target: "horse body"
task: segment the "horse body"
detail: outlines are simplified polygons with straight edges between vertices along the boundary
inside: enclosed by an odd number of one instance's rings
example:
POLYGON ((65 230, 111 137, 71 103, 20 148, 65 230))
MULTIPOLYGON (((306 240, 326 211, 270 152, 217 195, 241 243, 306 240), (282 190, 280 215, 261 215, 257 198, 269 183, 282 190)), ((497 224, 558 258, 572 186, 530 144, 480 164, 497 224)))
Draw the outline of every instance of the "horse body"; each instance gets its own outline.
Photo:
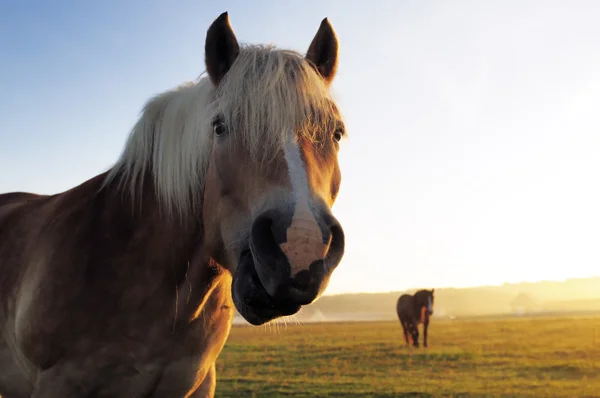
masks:
POLYGON ((421 290, 412 295, 408 294, 404 294, 400 296, 397 302, 397 315, 402 326, 405 339, 407 345, 412 343, 415 347, 419 347, 419 336, 418 325, 423 323, 423 343, 424 347, 428 347, 428 329, 430 317, 433 313, 434 294, 434 289, 430 290, 421 290))
POLYGON ((0 347, 1 368, 21 370, 0 374, 0 389, 10 397, 31 396, 35 384, 38 389, 50 388, 44 382, 56 385, 61 378, 76 386, 80 395, 112 396, 123 391, 133 374, 138 379, 139 391, 130 391, 131 396, 137 396, 146 390, 164 391, 167 395, 182 396, 207 374, 228 334, 233 311, 230 295, 230 276, 217 268, 206 267, 205 248, 199 245, 199 225, 171 226, 156 218, 156 209, 149 199, 139 211, 117 205, 123 201, 117 192, 101 185, 104 176, 99 176, 69 191, 55 196, 15 195, 0 195, 0 240, 5 242, 0 253, 3 272, 0 280, 2 309, 3 343, 0 347), (189 232, 178 235, 170 231, 183 231, 189 228, 189 232), (189 274, 189 269, 201 274, 189 274))
POLYGON ((110 170, 58 195, 46 196, 24 193, 0 194, 0 394, 6 398, 153 397, 213 397, 216 383, 215 362, 227 339, 235 307, 247 321, 257 326, 281 316, 290 315, 319 298, 344 251, 343 229, 330 211, 342 180, 337 161, 338 142, 343 134, 343 122, 327 90, 337 68, 337 38, 327 19, 323 20, 305 58, 294 52, 259 46, 239 47, 225 12, 208 29, 205 47, 206 76, 198 82, 158 95, 147 104, 118 162, 110 170))

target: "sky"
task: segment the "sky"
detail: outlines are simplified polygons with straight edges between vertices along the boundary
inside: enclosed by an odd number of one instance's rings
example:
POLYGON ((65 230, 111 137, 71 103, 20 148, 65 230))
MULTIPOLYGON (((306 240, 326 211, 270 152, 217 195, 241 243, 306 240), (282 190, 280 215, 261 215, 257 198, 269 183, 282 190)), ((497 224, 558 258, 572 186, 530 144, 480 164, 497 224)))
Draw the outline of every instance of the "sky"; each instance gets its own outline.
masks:
POLYGON ((339 70, 331 89, 344 114, 349 136, 339 152, 343 183, 334 211, 346 232, 346 253, 325 293, 393 291, 419 287, 458 287, 600 275, 600 33, 600 2, 590 1, 380 1, 177 1, 144 0, 88 2, 74 1, 48 2, 26 0, 0 3, 0 192, 23 191, 50 194, 64 191, 108 169, 118 157, 143 105, 151 96, 198 77, 204 70, 204 43, 207 26, 222 12, 227 10, 239 42, 272 44, 305 52, 323 17, 329 17, 340 39, 339 70))

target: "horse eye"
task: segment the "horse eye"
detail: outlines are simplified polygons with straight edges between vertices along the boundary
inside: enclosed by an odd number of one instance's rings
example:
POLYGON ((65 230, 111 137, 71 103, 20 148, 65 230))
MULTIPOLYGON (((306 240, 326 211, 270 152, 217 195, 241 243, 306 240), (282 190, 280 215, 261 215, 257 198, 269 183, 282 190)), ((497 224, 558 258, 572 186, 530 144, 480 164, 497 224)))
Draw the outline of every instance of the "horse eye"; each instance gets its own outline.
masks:
POLYGON ((342 129, 338 129, 334 132, 333 137, 333 138, 336 142, 340 142, 344 134, 342 129))
POLYGON ((221 136, 225 134, 226 133, 226 129, 225 124, 218 118, 214 120, 212 124, 213 126, 213 131, 216 136, 221 136))

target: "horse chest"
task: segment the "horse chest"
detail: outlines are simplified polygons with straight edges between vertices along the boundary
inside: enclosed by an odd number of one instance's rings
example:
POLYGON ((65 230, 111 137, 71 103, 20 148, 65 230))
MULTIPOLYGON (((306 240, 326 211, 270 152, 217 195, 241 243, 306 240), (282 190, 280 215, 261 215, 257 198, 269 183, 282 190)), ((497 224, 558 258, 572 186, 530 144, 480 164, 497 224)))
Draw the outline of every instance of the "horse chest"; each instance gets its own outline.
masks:
POLYGON ((16 339, 12 358, 8 356, 2 363, 5 369, 12 369, 19 374, 13 374, 10 381, 0 379, 0 391, 14 391, 17 386, 28 394, 35 388, 40 388, 31 374, 38 374, 37 383, 42 386, 47 378, 49 384, 61 379, 74 380, 93 389, 98 397, 143 396, 151 397, 182 396, 199 388, 214 369, 214 364, 228 337, 234 312, 227 283, 222 283, 210 292, 200 306, 190 306, 175 311, 173 305, 158 306, 155 313, 142 312, 128 317, 120 316, 100 321, 101 315, 88 319, 90 327, 78 328, 79 333, 66 335, 52 333, 48 335, 39 330, 34 333, 24 333, 16 339), (15 362, 16 355, 26 357, 31 369, 24 369, 15 362), (186 317, 175 322, 179 313, 194 313, 193 321, 186 317), (48 347, 57 347, 56 353, 48 347))
POLYGON ((162 370, 160 380, 152 396, 160 397, 165 396, 175 396, 197 390, 200 386, 205 387, 206 379, 210 379, 217 358, 224 346, 230 331, 234 311, 230 296, 219 291, 211 295, 201 310, 196 319, 183 328, 176 341, 171 347, 170 355, 162 370))

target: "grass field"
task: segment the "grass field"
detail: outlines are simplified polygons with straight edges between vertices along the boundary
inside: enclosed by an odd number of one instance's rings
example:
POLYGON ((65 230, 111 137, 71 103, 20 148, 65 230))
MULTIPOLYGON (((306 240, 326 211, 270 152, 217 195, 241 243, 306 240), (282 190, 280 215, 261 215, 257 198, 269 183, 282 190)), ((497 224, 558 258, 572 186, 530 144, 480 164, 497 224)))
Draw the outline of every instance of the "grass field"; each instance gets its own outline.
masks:
POLYGON ((528 318, 492 320, 437 320, 433 317, 430 327, 429 349, 412 350, 405 347, 399 324, 395 322, 367 323, 331 323, 260 327, 237 326, 233 328, 227 344, 217 363, 217 397, 329 396, 359 397, 446 396, 508 396, 567 397, 600 396, 600 317, 528 318))

